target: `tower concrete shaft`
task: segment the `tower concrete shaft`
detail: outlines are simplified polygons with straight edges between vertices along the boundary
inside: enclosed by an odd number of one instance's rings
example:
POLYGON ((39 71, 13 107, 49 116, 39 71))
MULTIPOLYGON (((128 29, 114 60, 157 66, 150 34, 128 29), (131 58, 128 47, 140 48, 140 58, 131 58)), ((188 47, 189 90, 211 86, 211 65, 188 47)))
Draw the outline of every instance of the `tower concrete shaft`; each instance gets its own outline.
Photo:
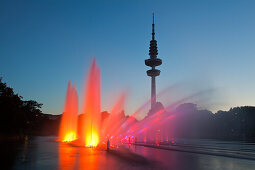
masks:
POLYGON ((156 103, 156 77, 160 75, 160 70, 154 68, 162 64, 162 60, 158 58, 157 57, 158 53, 157 46, 157 41, 155 39, 155 30, 154 17, 154 13, 153 15, 152 32, 152 40, 150 41, 150 45, 149 52, 150 58, 145 60, 145 65, 146 65, 152 68, 149 70, 147 70, 147 75, 151 77, 151 108, 152 110, 156 103))
POLYGON ((154 105, 155 107, 156 101, 156 78, 157 77, 153 76, 151 78, 151 109, 152 109, 154 105))

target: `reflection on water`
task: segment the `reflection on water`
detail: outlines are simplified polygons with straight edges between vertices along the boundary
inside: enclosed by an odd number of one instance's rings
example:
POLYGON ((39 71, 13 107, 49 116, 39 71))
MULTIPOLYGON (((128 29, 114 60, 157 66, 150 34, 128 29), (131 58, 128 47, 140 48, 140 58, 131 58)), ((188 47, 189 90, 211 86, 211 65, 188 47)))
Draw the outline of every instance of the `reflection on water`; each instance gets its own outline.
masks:
POLYGON ((78 155, 77 154, 77 149, 76 147, 72 147, 66 143, 59 143, 59 169, 64 170, 74 169, 78 167, 75 167, 76 163, 76 159, 78 155))
POLYGON ((2 138, 1 140, 0 138, 0 153, 1 151, 0 158, 0 165, 1 169, 9 169, 13 168, 13 166, 17 158, 17 156, 19 152, 18 148, 23 145, 23 141, 21 140, 6 140, 2 138))
POLYGON ((205 170, 223 169, 230 170, 234 169, 238 170, 255 169, 255 161, 251 160, 233 158, 192 153, 171 151, 140 146, 126 145, 122 146, 117 150, 106 151, 103 149, 98 149, 79 147, 71 145, 67 143, 60 143, 55 141, 55 138, 49 137, 37 137, 22 144, 17 147, 18 154, 14 158, 14 169, 41 169, 45 170, 56 169, 62 170, 73 169, 147 169, 169 169, 188 170, 192 169, 201 170, 207 169, 205 170))
POLYGON ((99 154, 101 153, 98 153, 99 151, 93 148, 80 148, 80 155, 79 159, 80 159, 79 161, 80 169, 97 169, 98 167, 98 165, 102 160, 99 154))

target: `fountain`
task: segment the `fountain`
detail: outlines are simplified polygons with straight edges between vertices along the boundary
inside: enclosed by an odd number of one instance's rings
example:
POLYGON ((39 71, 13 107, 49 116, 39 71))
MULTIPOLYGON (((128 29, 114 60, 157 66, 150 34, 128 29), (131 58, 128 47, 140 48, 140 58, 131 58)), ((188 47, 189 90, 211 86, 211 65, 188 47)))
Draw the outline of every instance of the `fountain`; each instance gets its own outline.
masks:
POLYGON ((83 144, 88 147, 94 147, 98 145, 100 137, 100 118, 101 120, 100 109, 101 106, 100 101, 100 70, 96 63, 96 60, 94 59, 91 66, 88 77, 87 82, 87 84, 84 96, 83 113, 86 115, 83 118, 81 128, 82 126, 81 134, 80 138, 83 144))
POLYGON ((60 140, 64 142, 69 142, 74 141, 77 137, 77 127, 78 109, 78 97, 75 86, 72 86, 71 81, 69 81, 66 96, 65 105, 63 114, 61 118, 61 121, 59 135, 60 140))
MULTIPOLYGON (((82 118, 82 123, 80 127, 81 135, 78 137, 82 144, 88 147, 94 147, 98 145, 100 136, 100 129, 99 131, 100 123, 100 70, 97 65, 95 59, 94 59, 91 66, 87 82, 84 98, 83 111, 84 115, 82 118)), ((71 81, 69 81, 67 91, 65 105, 63 114, 61 120, 59 135, 59 139, 64 142, 71 142, 77 139, 77 129, 78 123, 77 125, 78 113, 78 98, 75 86, 72 86, 71 81)))
MULTIPOLYGON (((88 75, 84 92, 84 97, 82 113, 79 120, 79 125, 78 122, 78 98, 75 86, 69 80, 67 91, 64 110, 61 121, 59 136, 61 142, 71 142, 75 141, 76 144, 88 147, 95 147, 99 144, 107 145, 107 143, 113 147, 118 147, 119 144, 124 143, 132 144, 137 142, 157 144, 157 146, 161 143, 167 143, 177 134, 176 130, 180 131, 177 127, 179 120, 180 122, 180 117, 174 109, 179 105, 194 97, 198 96, 202 93, 197 93, 181 99, 158 110, 150 111, 148 115, 143 120, 137 121, 136 116, 148 107, 153 98, 146 102, 132 114, 129 116, 125 116, 123 110, 126 97, 126 93, 121 94, 114 106, 112 108, 109 115, 102 119, 101 120, 100 83, 100 70, 95 59, 92 62, 88 75), (78 128, 79 133, 76 132, 78 128)), ((165 94, 165 90, 157 95, 157 97, 161 96, 165 94)))
MULTIPOLYGON (((79 127, 77 123, 78 111, 78 99, 75 87, 72 87, 70 80, 68 86, 65 106, 61 121, 59 137, 61 141, 66 142, 71 142, 77 139, 77 125, 80 132, 78 137, 80 142, 83 146, 90 147, 95 147, 100 143, 100 139, 108 141, 110 137, 113 138, 113 136, 118 136, 119 130, 124 131, 121 127, 125 117, 124 113, 121 114, 122 109, 123 110, 126 93, 123 93, 112 108, 110 116, 106 120, 102 122, 101 120, 100 99, 100 70, 96 63, 96 60, 94 59, 91 65, 88 76, 84 92, 84 97, 83 110, 79 127)), ((118 141, 120 139, 117 137, 118 141)))

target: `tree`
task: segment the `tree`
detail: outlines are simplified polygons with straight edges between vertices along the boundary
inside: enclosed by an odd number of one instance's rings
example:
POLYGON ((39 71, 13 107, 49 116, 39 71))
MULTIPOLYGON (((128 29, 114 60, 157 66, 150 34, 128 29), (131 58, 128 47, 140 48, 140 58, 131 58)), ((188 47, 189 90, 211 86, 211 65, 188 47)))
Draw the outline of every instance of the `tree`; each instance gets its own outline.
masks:
POLYGON ((14 93, 13 89, 9 87, 4 83, 2 82, 2 78, 0 78, 0 128, 0 132, 2 133, 13 134, 22 133, 22 134, 28 131, 36 126, 36 120, 40 117, 41 113, 40 109, 42 105, 33 100, 23 101, 21 96, 18 96, 20 95, 14 93))

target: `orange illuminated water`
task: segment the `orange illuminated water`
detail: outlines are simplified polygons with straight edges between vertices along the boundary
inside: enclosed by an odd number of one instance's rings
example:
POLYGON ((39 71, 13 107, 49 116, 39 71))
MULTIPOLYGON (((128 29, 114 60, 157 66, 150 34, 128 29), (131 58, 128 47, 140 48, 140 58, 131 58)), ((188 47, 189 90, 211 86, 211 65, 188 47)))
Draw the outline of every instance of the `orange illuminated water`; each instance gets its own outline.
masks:
POLYGON ((81 134, 82 135, 80 138, 83 144, 88 147, 93 147, 97 146, 100 140, 100 121, 101 117, 100 112, 100 82, 100 70, 96 63, 96 60, 94 59, 91 66, 86 84, 84 98, 83 109, 84 117, 83 115, 81 134))
POLYGON ((64 111, 62 115, 61 120, 59 135, 60 140, 64 142, 70 142, 76 139, 77 137, 77 127, 78 109, 78 97, 75 86, 73 86, 71 85, 71 81, 69 81, 67 91, 65 103, 64 111))

